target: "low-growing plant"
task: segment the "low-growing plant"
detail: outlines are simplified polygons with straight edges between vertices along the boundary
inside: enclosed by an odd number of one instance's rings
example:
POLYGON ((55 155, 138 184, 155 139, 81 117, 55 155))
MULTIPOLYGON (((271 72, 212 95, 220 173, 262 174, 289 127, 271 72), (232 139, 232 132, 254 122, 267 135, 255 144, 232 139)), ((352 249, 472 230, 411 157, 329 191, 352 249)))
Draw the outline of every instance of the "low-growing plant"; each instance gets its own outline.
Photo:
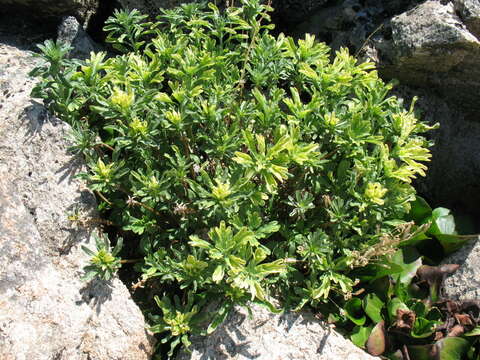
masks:
POLYGON ((392 256, 383 259, 382 263, 372 263, 363 268, 353 270, 351 274, 360 279, 359 289, 356 296, 338 306, 323 309, 326 317, 328 312, 329 320, 345 332, 356 345, 366 349, 370 354, 396 360, 426 360, 433 359, 454 360, 458 359, 475 360, 480 359, 480 302, 473 300, 454 300, 443 297, 442 284, 445 277, 458 269, 459 264, 443 264, 437 265, 434 259, 442 259, 469 239, 478 239, 478 235, 456 235, 454 218, 445 207, 433 209, 421 198, 417 197, 407 217, 421 224, 407 241, 403 241, 400 248, 392 256))
POLYGON ((136 12, 118 12, 107 24, 108 39, 121 53, 111 57, 100 51, 81 63, 64 59, 64 45, 47 42, 42 50, 46 63, 32 72, 43 78, 32 94, 44 98, 52 111, 75 126, 73 150, 83 153, 90 169, 82 175, 99 197, 101 211, 116 232, 125 234, 131 254, 144 256, 136 268, 144 286, 151 291, 161 309, 148 308, 156 332, 164 332, 188 345, 188 333, 197 331, 196 315, 207 302, 219 301, 207 331, 213 331, 233 305, 256 301, 276 310, 270 298, 279 298, 284 306, 300 308, 308 304, 314 306, 334 296, 351 297, 357 282, 351 271, 394 251, 399 242, 409 240, 409 235, 398 236, 415 195, 411 179, 425 174, 429 143, 421 134, 431 128, 417 119, 412 106, 408 112, 396 97, 387 95, 392 86, 379 79, 372 63, 359 63, 344 48, 331 56, 329 47, 309 35, 297 42, 288 37, 270 35, 269 8, 258 0, 241 0, 241 6, 220 10, 213 4, 188 4, 163 12, 156 23, 142 23, 144 18, 136 12))
POLYGON ((114 248, 112 250, 107 235, 98 235, 94 235, 96 247, 96 252, 83 245, 82 247, 83 251, 87 254, 91 256, 89 264, 85 268, 85 274, 83 278, 85 280, 90 280, 97 277, 103 280, 110 280, 121 266, 121 260, 118 256, 123 244, 123 239, 119 238, 114 248))

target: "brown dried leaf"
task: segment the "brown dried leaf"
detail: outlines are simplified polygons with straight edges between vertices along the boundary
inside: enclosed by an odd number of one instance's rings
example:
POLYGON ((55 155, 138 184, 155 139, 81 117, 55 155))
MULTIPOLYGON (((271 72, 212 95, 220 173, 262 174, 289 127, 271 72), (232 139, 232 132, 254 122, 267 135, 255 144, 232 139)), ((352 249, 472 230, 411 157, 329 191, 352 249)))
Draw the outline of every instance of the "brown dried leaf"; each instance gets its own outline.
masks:
POLYGON ((463 335, 465 332, 465 328, 461 325, 455 325, 449 332, 447 335, 447 337, 457 337, 463 335))
POLYGON ((458 269, 460 265, 456 264, 446 264, 439 266, 435 266, 423 265, 418 268, 417 272, 417 276, 422 280, 427 281, 430 285, 439 281, 442 281, 445 276, 454 272, 458 269))
POLYGON ((366 348, 368 353, 374 356, 378 356, 384 353, 386 349, 386 341, 385 324, 383 320, 378 323, 373 329, 368 339, 366 344, 366 348))
POLYGON ((466 326, 473 326, 473 322, 469 315, 467 314, 454 314, 454 316, 457 321, 459 325, 466 326))

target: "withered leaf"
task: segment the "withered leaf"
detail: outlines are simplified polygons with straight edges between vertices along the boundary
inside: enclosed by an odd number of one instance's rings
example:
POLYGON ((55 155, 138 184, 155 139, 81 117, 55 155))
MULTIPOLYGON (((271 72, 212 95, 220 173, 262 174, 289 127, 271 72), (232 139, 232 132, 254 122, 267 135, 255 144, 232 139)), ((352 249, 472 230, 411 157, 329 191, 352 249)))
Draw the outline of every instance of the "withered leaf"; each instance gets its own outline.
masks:
POLYGON ((458 324, 452 327, 447 335, 447 337, 455 337, 463 335, 465 333, 465 329, 462 325, 458 325, 458 324))
POLYGON ((456 264, 446 264, 439 266, 435 266, 423 265, 417 269, 417 276, 422 280, 426 281, 430 284, 434 283, 438 281, 442 281, 445 276, 454 272, 458 269, 460 265, 456 264))
POLYGON ((422 281, 427 282, 430 288, 429 290, 430 294, 430 301, 437 302, 438 300, 442 283, 446 275, 450 274, 456 271, 460 266, 456 264, 445 264, 440 266, 435 266, 423 265, 418 268, 417 273, 418 278, 422 281))
POLYGON ((376 325, 373 329, 368 339, 366 344, 366 348, 368 353, 374 356, 378 356, 384 353, 386 349, 386 341, 385 324, 383 320, 376 324, 376 325))
POLYGON ((454 314, 454 316, 457 321, 459 325, 471 327, 473 324, 472 320, 468 314, 454 314))

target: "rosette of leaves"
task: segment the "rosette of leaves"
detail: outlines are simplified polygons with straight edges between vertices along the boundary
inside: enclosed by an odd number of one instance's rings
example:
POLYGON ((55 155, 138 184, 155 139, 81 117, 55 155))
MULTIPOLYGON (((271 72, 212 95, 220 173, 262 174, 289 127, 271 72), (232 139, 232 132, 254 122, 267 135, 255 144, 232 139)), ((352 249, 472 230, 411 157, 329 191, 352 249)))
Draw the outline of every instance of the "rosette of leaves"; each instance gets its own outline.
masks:
MULTIPOLYGON (((288 37, 271 35, 270 7, 257 0, 241 0, 241 6, 220 10, 213 4, 187 4, 163 12, 156 23, 142 23, 144 18, 136 12, 119 12, 108 22, 109 40, 122 53, 109 57, 100 52, 79 64, 42 55, 48 63, 34 71, 44 79, 33 93, 46 99, 50 109, 74 124, 77 141, 73 148, 84 153, 90 169, 83 175, 99 196, 101 210, 118 232, 127 233, 135 252, 145 258, 136 268, 143 280, 161 300, 164 317, 190 310, 202 299, 222 301, 212 318, 212 329, 224 319, 232 305, 254 300, 275 309, 270 300, 272 294, 298 308, 323 302, 333 293, 350 296, 356 279, 349 277, 350 270, 386 253, 396 246, 393 235, 416 195, 410 181, 426 171, 425 161, 430 160, 429 143, 420 135, 430 128, 416 118, 412 107, 407 111, 396 97, 387 95, 392 86, 381 81, 371 63, 359 63, 344 48, 336 53, 332 62, 329 48, 309 35, 297 42, 288 37), (184 300, 171 301, 173 294, 184 300)), ((163 325, 154 329, 172 333, 170 327, 163 325)), ((162 311, 148 310, 155 316, 162 316, 162 311)), ((195 317, 184 315, 183 323, 195 317)), ((195 328, 184 323, 182 329, 195 328)))
MULTIPOLYGON (((405 218, 414 219, 420 226, 409 225, 417 229, 408 240, 401 242, 401 248, 392 255, 384 258, 381 262, 373 262, 362 268, 354 269, 350 274, 360 279, 355 296, 346 301, 340 299, 335 303, 336 307, 324 307, 325 312, 329 314, 329 320, 337 324, 337 329, 343 330, 357 346, 364 348, 372 355, 395 360, 460 359, 479 360, 480 308, 478 301, 454 300, 443 297, 442 287, 445 277, 454 272, 460 267, 456 264, 446 264, 436 265, 433 259, 443 260, 451 250, 460 246, 468 239, 478 238, 478 235, 458 235, 455 231, 456 226, 454 218, 447 209, 441 208, 431 209, 423 198, 417 197, 409 213, 405 218), (449 241, 445 241, 446 234, 449 241)), ((460 231, 469 229, 459 225, 460 231)))

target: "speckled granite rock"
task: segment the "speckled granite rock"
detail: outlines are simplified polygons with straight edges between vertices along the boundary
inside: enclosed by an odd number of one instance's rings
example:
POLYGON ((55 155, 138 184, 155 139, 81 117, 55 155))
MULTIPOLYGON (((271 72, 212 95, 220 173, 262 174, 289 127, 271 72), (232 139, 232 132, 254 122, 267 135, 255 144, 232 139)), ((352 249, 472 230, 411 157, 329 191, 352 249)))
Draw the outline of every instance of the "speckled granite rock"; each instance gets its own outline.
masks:
POLYGON ((378 44, 381 61, 379 65, 381 74, 388 78, 397 78, 405 84, 430 88, 438 91, 450 103, 456 104, 470 114, 476 114, 480 109, 479 95, 480 89, 480 40, 473 34, 469 30, 457 13, 452 3, 429 0, 411 10, 391 19, 391 39, 378 44))
POLYGON ((82 160, 67 153, 68 143, 65 139, 69 126, 48 114, 40 104, 31 101, 29 94, 34 82, 26 76, 34 63, 30 53, 13 46, 0 43, 0 265, 0 359, 71 360, 136 360, 149 359, 153 350, 153 339, 146 330, 144 317, 132 300, 126 287, 117 279, 109 283, 95 281, 87 284, 80 279, 88 257, 79 247, 84 244, 93 249, 94 240, 90 237, 91 229, 74 226, 67 218, 68 212, 76 209, 86 216, 95 215, 95 202, 92 195, 74 175, 83 168, 82 160))
POLYGON ((480 300, 480 236, 477 240, 471 242, 449 257, 443 263, 450 263, 459 264, 460 268, 450 276, 445 279, 444 286, 444 294, 446 298, 458 300, 480 300))
POLYGON ((454 7, 457 13, 462 19, 465 24, 471 33, 480 38, 480 2, 477 0, 453 0, 454 7))
POLYGON ((77 20, 72 16, 67 17, 63 18, 58 28, 57 35, 57 41, 69 44, 72 48, 69 54, 69 58, 85 59, 90 58, 90 52, 98 52, 102 50, 101 46, 93 41, 77 20))
POLYGON ((266 309, 258 305, 253 305, 251 309, 253 313, 253 318, 249 318, 248 312, 245 308, 236 307, 223 324, 218 327, 216 331, 207 337, 197 337, 192 339, 191 353, 183 351, 176 360, 225 360, 229 359, 242 360, 252 359, 267 360, 373 360, 378 358, 369 355, 338 334, 332 327, 306 313, 287 313, 280 315, 273 314, 266 309))

